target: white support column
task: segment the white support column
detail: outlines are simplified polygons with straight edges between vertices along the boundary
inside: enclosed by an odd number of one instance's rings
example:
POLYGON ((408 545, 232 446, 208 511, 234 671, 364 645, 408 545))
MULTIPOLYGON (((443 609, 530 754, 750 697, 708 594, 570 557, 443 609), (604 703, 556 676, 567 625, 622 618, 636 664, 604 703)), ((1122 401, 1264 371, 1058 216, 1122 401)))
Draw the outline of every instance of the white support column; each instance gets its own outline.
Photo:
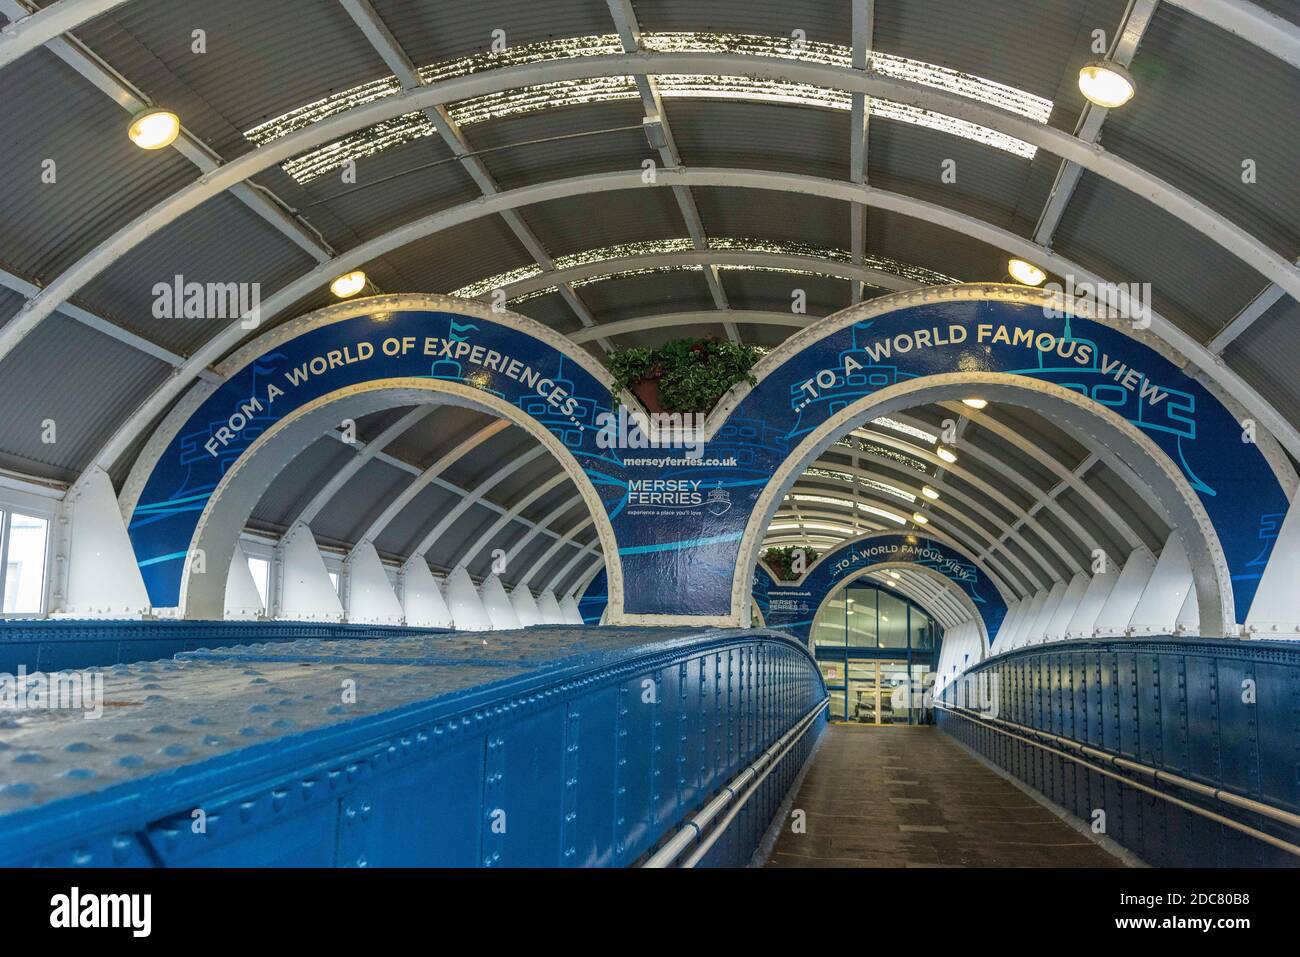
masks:
POLYGON ((412 556, 405 563, 402 570, 403 590, 403 610, 407 626, 434 628, 449 628, 453 626, 453 620, 438 583, 423 558, 419 556, 412 556))
POLYGON ((71 489, 60 506, 58 522, 66 536, 60 540, 67 543, 56 555, 55 562, 66 562, 66 584, 61 595, 56 591, 51 606, 53 615, 88 618, 134 618, 150 612, 150 603, 109 475, 96 467, 71 489))
POLYGON ((550 591, 544 591, 539 598, 538 606, 542 616, 542 623, 549 625, 565 624, 564 615, 554 593, 550 591))
POLYGON ((1119 571, 1112 563, 1108 563, 1105 571, 1096 573, 1092 577, 1075 611, 1066 627, 1065 638, 1070 639, 1085 639, 1093 637, 1098 617, 1118 579, 1119 571))
POLYGON ((1028 601, 1028 605, 1018 623, 1015 631, 1010 637, 1008 648, 1017 648, 1029 643, 1030 633, 1042 610, 1047 598, 1048 590, 1039 590, 1028 601))
POLYGON ((265 610, 249 567, 247 557, 240 546, 236 544, 227 580, 225 597, 224 616, 226 620, 256 620, 264 614, 265 610))
POLYGON ((480 595, 484 609, 490 619, 493 630, 513 630, 521 628, 521 623, 498 575, 492 573, 483 583, 480 588, 480 595))
POLYGON ((1189 590, 1183 605, 1178 614, 1176 622, 1176 633, 1180 636, 1199 636, 1199 607, 1196 596, 1195 588, 1189 590))
POLYGON ((1047 640, 1047 632, 1048 626, 1056 612, 1064 597, 1068 586, 1065 582, 1056 582, 1047 594, 1044 602, 1038 614, 1026 632, 1022 644, 1040 644, 1047 640))
POLYGON ((527 627, 542 623, 542 614, 531 592, 527 587, 516 585, 512 590, 510 596, 511 604, 522 626, 527 627))
POLYGON ((446 600, 456 629, 462 631, 485 631, 492 630, 493 624, 483 604, 478 591, 465 568, 457 568, 446 579, 446 600))
POLYGON ((1189 595, 1194 593, 1193 572, 1180 536, 1176 531, 1169 536, 1128 624, 1127 633, 1133 636, 1172 635, 1176 630, 1178 617, 1189 595))
POLYGON ((372 543, 363 541, 353 548, 347 559, 349 582, 347 617, 350 622, 372 624, 399 625, 403 623, 404 613, 376 550, 372 543))
POLYGON ((1132 552, 1120 572, 1114 586, 1097 616, 1093 633, 1098 637, 1117 637, 1126 635, 1129 623, 1156 566, 1156 560, 1150 550, 1143 546, 1132 552))
POLYGON ((576 601, 572 595, 566 595, 558 604, 567 624, 581 625, 584 624, 581 614, 576 601))
POLYGON ((283 620, 340 621, 344 619, 343 607, 328 574, 313 534, 307 525, 299 523, 292 528, 281 541, 278 549, 281 566, 281 587, 277 617, 283 620))
POLYGON ((1067 636, 1068 625, 1083 599, 1091 580, 1087 574, 1081 572, 1073 576, 1053 614, 1046 624, 1044 641, 1055 641, 1064 640, 1067 636))
POLYGON ((1293 501, 1281 526, 1269 560, 1265 568, 1245 622, 1245 631, 1249 636, 1262 638, 1300 635, 1300 493, 1293 501))
POLYGON ((997 633, 990 644, 990 649, 1000 652, 1007 649, 1010 636, 1014 633, 1019 619, 1028 608, 1024 599, 1011 602, 997 633))

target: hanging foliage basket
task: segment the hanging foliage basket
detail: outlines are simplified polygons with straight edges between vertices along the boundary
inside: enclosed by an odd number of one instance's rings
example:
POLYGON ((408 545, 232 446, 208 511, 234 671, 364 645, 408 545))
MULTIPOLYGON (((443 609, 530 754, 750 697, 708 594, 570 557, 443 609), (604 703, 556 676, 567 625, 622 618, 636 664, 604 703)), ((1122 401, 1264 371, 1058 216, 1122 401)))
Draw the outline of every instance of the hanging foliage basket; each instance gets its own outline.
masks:
POLYGON ((771 547, 762 554, 764 562, 780 581, 796 581, 810 568, 820 555, 816 549, 798 546, 771 547), (796 572, 794 566, 797 552, 803 552, 802 570, 796 572))
POLYGON ((624 390, 630 391, 648 412, 708 413, 737 382, 746 381, 752 384, 756 381, 749 371, 762 355, 756 347, 734 343, 712 337, 674 340, 656 349, 641 347, 614 348, 609 353, 605 360, 614 378, 613 391, 615 398, 624 390))

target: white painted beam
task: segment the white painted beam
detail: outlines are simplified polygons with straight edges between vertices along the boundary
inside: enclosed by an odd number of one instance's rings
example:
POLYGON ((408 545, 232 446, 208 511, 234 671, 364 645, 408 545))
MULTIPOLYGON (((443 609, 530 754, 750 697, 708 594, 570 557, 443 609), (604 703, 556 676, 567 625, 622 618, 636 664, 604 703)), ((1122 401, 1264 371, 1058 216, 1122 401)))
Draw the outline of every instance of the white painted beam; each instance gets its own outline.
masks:
POLYGON ((1125 562, 1095 621, 1094 631, 1095 637, 1120 637, 1125 635, 1130 622, 1156 566, 1156 560, 1148 548, 1144 546, 1133 551, 1125 562))
POLYGON ((373 624, 394 625, 403 624, 404 612, 373 544, 363 541, 351 551, 347 559, 349 579, 347 620, 351 622, 373 624))
MULTIPOLYGON (((655 185, 661 187, 676 183, 805 193, 848 202, 859 201, 964 234, 1032 261, 1060 274, 1073 274, 1079 282, 1104 283, 1105 279, 1053 251, 989 223, 931 203, 869 187, 804 175, 754 170, 716 169, 684 169, 660 173, 655 185)), ((518 188, 425 216, 372 239, 291 282, 263 302, 261 311, 264 323, 333 277, 421 238, 505 209, 605 191, 645 188, 639 171, 594 174, 518 188)), ((1238 375, 1212 356, 1201 343, 1162 316, 1152 313, 1150 331, 1187 357, 1226 393, 1239 402, 1292 453, 1300 456, 1300 431, 1238 375)), ((240 341, 244 333, 236 321, 200 346, 174 378, 160 386, 97 453, 94 463, 109 468, 134 441, 140 431, 161 414, 198 371, 240 341)), ((63 274, 0 330, 0 356, 13 346, 39 319, 118 254, 103 246, 63 274)), ((136 230, 150 228, 154 218, 148 215, 109 244, 134 246, 136 230)), ((181 214, 168 203, 167 215, 181 214)), ((187 204, 202 193, 186 195, 187 204)), ((237 169, 243 158, 227 165, 237 169)))
POLYGON ((340 621, 344 620, 344 611, 339 597, 325 567, 318 545, 309 527, 300 523, 289 530, 277 548, 280 564, 281 583, 276 617, 281 620, 340 621))

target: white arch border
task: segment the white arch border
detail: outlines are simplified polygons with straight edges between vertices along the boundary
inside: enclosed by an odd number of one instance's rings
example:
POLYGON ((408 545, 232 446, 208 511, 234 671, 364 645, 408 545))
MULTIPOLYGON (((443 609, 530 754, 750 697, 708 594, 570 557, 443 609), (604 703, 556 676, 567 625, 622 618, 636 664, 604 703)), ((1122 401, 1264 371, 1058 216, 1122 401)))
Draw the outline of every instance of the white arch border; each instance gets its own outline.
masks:
POLYGON ((734 616, 742 605, 747 577, 738 572, 756 561, 766 528, 782 499, 809 463, 866 414, 883 415, 901 408, 961 394, 975 384, 990 400, 1027 406, 1027 396, 1033 396, 1036 411, 1051 418, 1067 419, 1091 440, 1092 451, 1114 468, 1124 461, 1156 494, 1154 505, 1171 528, 1178 529, 1192 564, 1203 635, 1234 634, 1237 626, 1230 571, 1218 535, 1201 501, 1179 469, 1153 441, 1126 420, 1092 400, 1052 383, 1016 374, 984 372, 959 372, 927 376, 890 386, 846 406, 811 432, 787 457, 758 498, 741 539, 730 607, 734 616), (1117 449, 1125 447, 1136 454, 1121 461, 1117 449))

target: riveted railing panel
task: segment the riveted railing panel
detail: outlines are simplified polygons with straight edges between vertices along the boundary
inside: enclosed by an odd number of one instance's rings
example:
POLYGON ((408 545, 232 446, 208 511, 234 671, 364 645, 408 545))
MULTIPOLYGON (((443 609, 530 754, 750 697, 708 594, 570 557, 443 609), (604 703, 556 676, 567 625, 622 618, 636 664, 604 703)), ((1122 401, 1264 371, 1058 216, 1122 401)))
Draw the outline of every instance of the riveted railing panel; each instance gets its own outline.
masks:
POLYGON ((1286 642, 1197 639, 1118 639, 1105 641, 1069 642, 1019 649, 980 664, 941 692, 937 720, 943 729, 1153 865, 1300 866, 1300 644, 1286 642))
MULTIPOLYGON (((0 785, 0 865, 171 866, 627 866, 643 860, 826 698, 820 673, 805 647, 780 633, 760 629, 610 628, 550 627, 509 632, 433 634, 385 639, 334 637, 192 651, 171 660, 129 663, 94 672, 103 678, 102 717, 61 709, 0 725, 0 748, 7 771, 0 785)), ((746 864, 823 724, 819 723, 780 759, 698 863, 746 864)))

